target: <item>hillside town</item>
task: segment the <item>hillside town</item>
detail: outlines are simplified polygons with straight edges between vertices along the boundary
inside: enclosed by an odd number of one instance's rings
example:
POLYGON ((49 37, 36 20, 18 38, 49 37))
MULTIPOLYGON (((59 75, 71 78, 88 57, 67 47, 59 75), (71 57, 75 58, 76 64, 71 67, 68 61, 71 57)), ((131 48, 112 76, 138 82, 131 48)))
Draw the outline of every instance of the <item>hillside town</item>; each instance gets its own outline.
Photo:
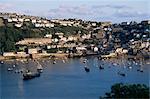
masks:
MULTIPOLYGON (((77 56, 96 55, 107 58, 116 57, 119 55, 134 56, 149 58, 150 54, 150 20, 144 20, 138 23, 138 22, 133 21, 129 22, 114 23, 107 21, 109 22, 104 22, 86 21, 79 19, 48 19, 34 16, 20 15, 19 15, 15 13, 0 13, 0 27, 12 27, 17 30, 21 30, 24 31, 25 27, 26 26, 33 29, 36 30, 44 30, 53 29, 54 31, 53 33, 49 32, 41 32, 43 36, 33 37, 24 37, 15 41, 14 46, 15 44, 15 50, 13 51, 7 51, 3 50, 3 44, 0 45, 1 59, 14 58, 25 58, 30 57, 35 58, 55 56, 60 56, 73 57, 77 56), (74 31, 67 33, 63 32, 60 30, 58 30, 58 27, 63 28, 81 28, 74 31), (29 22, 28 26, 27 25, 29 22)), ((36 31, 35 31, 35 35, 36 35, 36 31)), ((2 40, 1 43, 3 43, 2 40)))

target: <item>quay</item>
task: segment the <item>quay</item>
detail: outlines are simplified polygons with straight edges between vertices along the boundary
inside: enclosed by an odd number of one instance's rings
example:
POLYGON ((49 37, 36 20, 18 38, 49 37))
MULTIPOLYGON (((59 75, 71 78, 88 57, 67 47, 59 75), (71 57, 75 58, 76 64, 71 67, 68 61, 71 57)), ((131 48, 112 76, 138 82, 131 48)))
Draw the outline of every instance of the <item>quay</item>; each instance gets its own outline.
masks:
POLYGON ((16 59, 20 59, 33 58, 33 59, 44 58, 52 57, 52 56, 60 58, 61 57, 68 57, 69 55, 70 54, 62 53, 37 53, 35 54, 30 54, 20 55, 20 56, 16 54, 8 56, 0 56, 0 60, 2 61, 3 60, 16 59))
POLYGON ((134 60, 143 58, 146 59, 150 59, 148 58, 143 57, 145 56, 139 55, 135 55, 137 56, 132 55, 122 54, 123 55, 118 55, 114 53, 112 53, 108 55, 103 55, 96 53, 89 53, 85 54, 71 53, 72 54, 68 53, 36 53, 34 54, 25 54, 21 55, 15 54, 11 55, 13 54, 6 56, 0 56, 0 61, 14 59, 26 59, 30 58, 34 59, 45 58, 54 58, 52 57, 59 58, 64 58, 68 57, 68 58, 83 57, 96 55, 100 58, 98 59, 106 59, 115 58, 124 57, 130 59, 134 59, 134 60))

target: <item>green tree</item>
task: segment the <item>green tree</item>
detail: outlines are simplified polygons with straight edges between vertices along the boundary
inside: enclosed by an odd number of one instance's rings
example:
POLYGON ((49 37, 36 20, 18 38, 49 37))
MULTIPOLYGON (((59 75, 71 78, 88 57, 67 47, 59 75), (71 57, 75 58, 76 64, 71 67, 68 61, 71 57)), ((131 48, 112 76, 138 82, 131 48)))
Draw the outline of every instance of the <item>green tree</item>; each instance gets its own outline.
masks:
MULTIPOLYGON (((141 84, 131 84, 131 85, 120 83, 116 83, 118 84, 114 84, 111 88, 111 92, 106 93, 106 97, 103 98, 113 98, 115 99, 118 98, 116 99, 120 98, 118 99, 123 98, 129 99, 130 98, 134 99, 132 98, 137 99, 149 99, 149 87, 145 86, 147 85, 141 84)), ((100 98, 102 98, 101 96, 100 98)))

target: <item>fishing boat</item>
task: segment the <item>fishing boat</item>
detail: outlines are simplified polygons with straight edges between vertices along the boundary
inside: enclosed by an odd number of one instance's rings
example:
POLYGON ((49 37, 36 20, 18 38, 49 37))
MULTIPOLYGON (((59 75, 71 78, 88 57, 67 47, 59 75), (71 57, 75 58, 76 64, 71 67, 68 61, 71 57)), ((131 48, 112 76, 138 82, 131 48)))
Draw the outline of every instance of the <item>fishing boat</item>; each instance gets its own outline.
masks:
POLYGON ((34 73, 30 71, 29 71, 23 74, 23 80, 27 80, 32 79, 36 77, 39 77, 40 75, 40 73, 38 72, 34 73))

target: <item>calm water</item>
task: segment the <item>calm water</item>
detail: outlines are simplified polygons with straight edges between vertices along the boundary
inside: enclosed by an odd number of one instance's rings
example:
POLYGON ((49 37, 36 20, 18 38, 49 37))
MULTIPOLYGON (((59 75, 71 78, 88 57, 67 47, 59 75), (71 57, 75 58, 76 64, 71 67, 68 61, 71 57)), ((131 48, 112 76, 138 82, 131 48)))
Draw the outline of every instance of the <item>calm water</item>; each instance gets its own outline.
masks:
MULTIPOLYGON (((80 61, 83 60, 79 58, 75 59, 70 59, 65 63, 58 59, 56 64, 52 64, 52 61, 48 59, 40 60, 40 65, 41 63, 44 68, 44 70, 40 77, 31 80, 25 81, 22 80, 22 74, 15 73, 15 71, 7 71, 8 66, 9 67, 13 67, 11 66, 16 63, 17 65, 14 69, 19 69, 24 67, 27 66, 33 70, 34 65, 37 65, 31 61, 30 60, 28 64, 24 64, 20 62, 10 61, 12 62, 4 62, 4 64, 0 64, 0 73, 1 77, 0 82, 0 93, 1 99, 97 99, 100 97, 98 96, 103 96, 106 92, 110 91, 110 88, 112 84, 121 82, 126 83, 139 83, 149 85, 149 75, 150 67, 147 63, 141 68, 145 71, 142 73, 136 70, 140 68, 139 65, 136 65, 131 62, 132 69, 126 68, 128 61, 125 60, 123 63, 125 64, 120 64, 116 66, 112 66, 112 61, 101 61, 94 57, 90 57, 86 59, 88 59, 88 63, 86 65, 88 65, 90 69, 90 73, 86 73, 84 70, 84 66, 85 64, 80 61), (117 74, 118 70, 124 73, 126 73, 127 77, 123 77, 117 74), (104 64, 104 70, 99 70, 98 65, 100 64, 104 64)), ((121 63, 121 60, 113 60, 113 62, 121 63)))

